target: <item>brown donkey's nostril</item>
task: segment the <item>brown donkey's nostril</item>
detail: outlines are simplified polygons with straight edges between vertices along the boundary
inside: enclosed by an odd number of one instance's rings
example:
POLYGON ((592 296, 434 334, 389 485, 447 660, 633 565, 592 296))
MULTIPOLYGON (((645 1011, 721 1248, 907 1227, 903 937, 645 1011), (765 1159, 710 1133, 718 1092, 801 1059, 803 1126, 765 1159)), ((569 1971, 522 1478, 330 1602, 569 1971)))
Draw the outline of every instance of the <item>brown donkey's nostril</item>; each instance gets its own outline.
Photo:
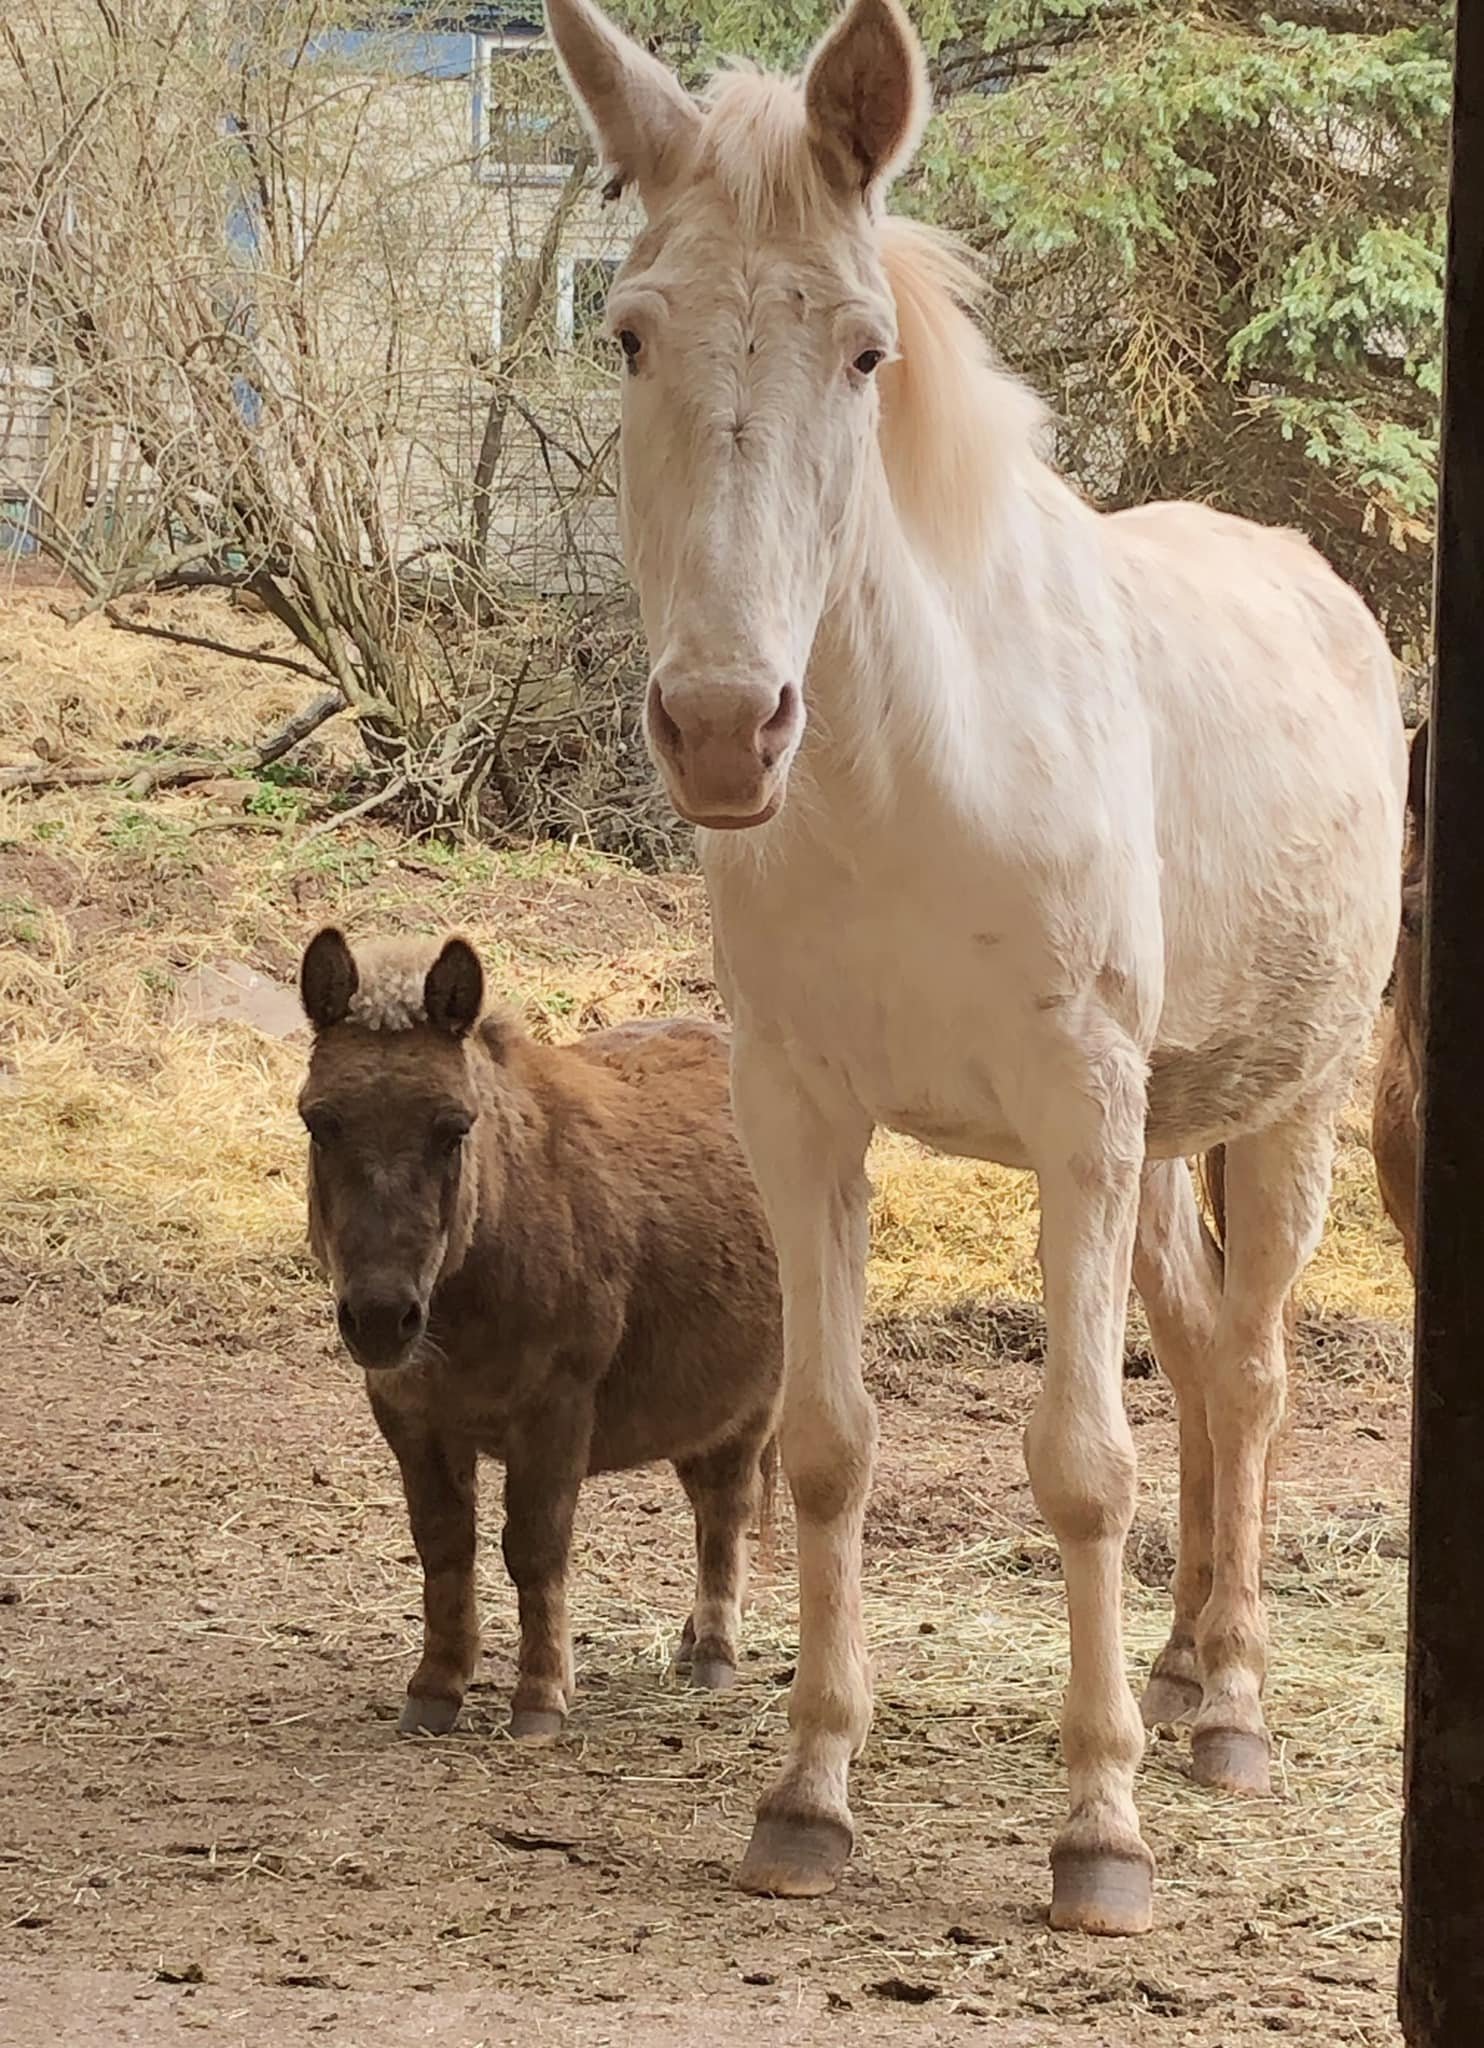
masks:
POLYGON ((337 1320, 341 1335, 355 1356, 365 1365, 396 1363, 423 1331, 426 1319, 423 1305, 413 1294, 377 1293, 343 1297, 337 1305, 337 1320))

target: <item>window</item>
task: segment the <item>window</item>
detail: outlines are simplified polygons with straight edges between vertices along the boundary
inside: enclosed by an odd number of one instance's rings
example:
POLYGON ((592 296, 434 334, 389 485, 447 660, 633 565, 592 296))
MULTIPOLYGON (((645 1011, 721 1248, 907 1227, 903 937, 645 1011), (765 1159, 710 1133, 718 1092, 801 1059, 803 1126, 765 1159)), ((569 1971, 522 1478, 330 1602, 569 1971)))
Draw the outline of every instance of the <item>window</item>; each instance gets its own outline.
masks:
MULTIPOLYGON (((559 258, 540 307, 526 334, 527 349, 577 348, 590 352, 599 346, 608 292, 619 265, 617 259, 567 256, 559 258)), ((537 257, 532 253, 505 254, 500 260, 491 341, 496 353, 504 343, 513 340, 523 306, 535 276, 537 257)))
POLYGON ((575 114, 566 109, 555 114, 548 104, 537 103, 531 80, 523 74, 520 58, 540 40, 541 30, 533 24, 512 21, 497 32, 480 35, 473 74, 473 138, 476 177, 484 182, 563 183, 576 156, 580 137, 575 114))
POLYGON ((617 258, 568 258, 563 266, 566 277, 566 325, 561 337, 574 346, 591 351, 602 339, 607 298, 619 266, 617 258))

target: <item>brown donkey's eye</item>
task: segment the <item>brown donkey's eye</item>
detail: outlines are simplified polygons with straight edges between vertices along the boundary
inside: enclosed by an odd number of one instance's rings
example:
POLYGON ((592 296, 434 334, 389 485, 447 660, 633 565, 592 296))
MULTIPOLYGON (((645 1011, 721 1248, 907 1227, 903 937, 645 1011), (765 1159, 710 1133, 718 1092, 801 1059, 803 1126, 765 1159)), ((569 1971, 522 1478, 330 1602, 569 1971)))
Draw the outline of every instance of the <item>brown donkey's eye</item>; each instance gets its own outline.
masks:
POLYGON ((311 1140, 316 1146, 325 1147, 333 1143, 340 1133, 340 1125, 338 1119, 328 1111, 317 1108, 311 1108, 300 1112, 311 1140))
POLYGON ((619 331, 617 338, 626 361, 631 366, 635 364, 641 352, 642 346, 641 338, 633 330, 625 328, 619 331))
POLYGON ((461 1112, 439 1118, 434 1127, 434 1145, 438 1152, 444 1156, 451 1157, 458 1149, 472 1127, 473 1119, 461 1112))
POLYGON ((886 358, 886 351, 878 348, 867 348, 854 359, 852 368, 863 376, 870 376, 886 358))

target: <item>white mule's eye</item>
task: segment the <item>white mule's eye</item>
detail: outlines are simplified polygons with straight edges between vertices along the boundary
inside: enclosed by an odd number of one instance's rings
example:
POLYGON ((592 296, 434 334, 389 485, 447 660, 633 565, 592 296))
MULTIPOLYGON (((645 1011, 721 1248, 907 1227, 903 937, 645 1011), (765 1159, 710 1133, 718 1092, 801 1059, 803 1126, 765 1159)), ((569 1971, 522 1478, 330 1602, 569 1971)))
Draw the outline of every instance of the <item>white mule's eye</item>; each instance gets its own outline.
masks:
POLYGON ((631 366, 635 364, 642 350, 642 341, 639 335, 631 329, 625 328, 619 331, 616 337, 627 363, 631 366))
POLYGON ((886 359, 886 350, 878 348, 868 348, 856 356, 851 367, 863 376, 870 376, 886 359))

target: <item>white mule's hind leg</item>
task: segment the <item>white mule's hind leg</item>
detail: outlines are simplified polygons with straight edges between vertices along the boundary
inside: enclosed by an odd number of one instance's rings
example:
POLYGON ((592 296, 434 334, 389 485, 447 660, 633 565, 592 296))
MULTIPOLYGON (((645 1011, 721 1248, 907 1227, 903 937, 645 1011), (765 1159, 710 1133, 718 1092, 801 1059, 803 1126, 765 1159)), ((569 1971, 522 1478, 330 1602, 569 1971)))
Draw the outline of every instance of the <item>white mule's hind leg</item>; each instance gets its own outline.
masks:
POLYGON ((1260 1700, 1266 1671, 1267 1630, 1262 1591, 1262 1560, 1270 1457, 1286 1399, 1286 1305, 1319 1240, 1327 1202, 1333 1146, 1333 1123, 1327 1102, 1323 1114, 1311 1113, 1228 1145, 1226 1167, 1227 1242, 1224 1293, 1208 1367, 1206 1411, 1213 1455, 1213 1540, 1211 1592, 1197 1626, 1197 1652, 1204 1695, 1192 1733, 1192 1767, 1198 1782, 1233 1791, 1263 1793, 1269 1789, 1269 1744, 1260 1700))
POLYGON ((1174 1725, 1194 1719, 1203 1701, 1196 1649, 1196 1628, 1211 1591, 1213 1523, 1213 1460, 1206 1405, 1211 1347, 1221 1304, 1222 1260, 1202 1221, 1188 1165, 1178 1160, 1150 1162, 1143 1175, 1133 1266, 1134 1281, 1146 1311, 1156 1358, 1176 1393, 1179 1421, 1179 1527, 1176 1562, 1171 1584, 1173 1620, 1170 1636, 1155 1662, 1140 1705, 1146 1728, 1174 1725))

